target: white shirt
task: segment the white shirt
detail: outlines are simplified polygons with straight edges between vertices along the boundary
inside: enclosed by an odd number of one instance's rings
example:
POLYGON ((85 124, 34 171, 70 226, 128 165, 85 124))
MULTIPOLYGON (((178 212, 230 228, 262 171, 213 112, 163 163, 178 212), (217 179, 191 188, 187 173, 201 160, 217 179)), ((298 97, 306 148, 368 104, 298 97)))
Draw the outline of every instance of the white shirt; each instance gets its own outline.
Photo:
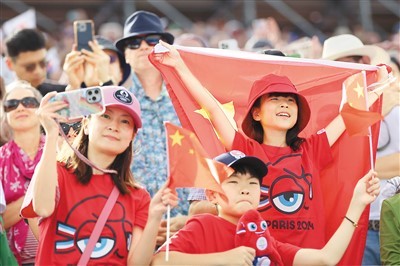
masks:
POLYGON ((0 183, 0 214, 4 212, 6 207, 6 204, 5 197, 1 181, 0 183))

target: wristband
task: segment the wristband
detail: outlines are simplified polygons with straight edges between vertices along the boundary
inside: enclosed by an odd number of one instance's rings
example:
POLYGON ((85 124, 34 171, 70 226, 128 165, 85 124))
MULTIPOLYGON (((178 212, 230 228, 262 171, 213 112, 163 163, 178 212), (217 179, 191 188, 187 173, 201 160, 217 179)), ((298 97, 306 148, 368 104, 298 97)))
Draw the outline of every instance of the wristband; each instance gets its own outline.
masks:
POLYGON ((358 227, 358 223, 356 222, 355 222, 346 216, 344 218, 348 220, 348 221, 352 223, 352 224, 356 229, 358 227))

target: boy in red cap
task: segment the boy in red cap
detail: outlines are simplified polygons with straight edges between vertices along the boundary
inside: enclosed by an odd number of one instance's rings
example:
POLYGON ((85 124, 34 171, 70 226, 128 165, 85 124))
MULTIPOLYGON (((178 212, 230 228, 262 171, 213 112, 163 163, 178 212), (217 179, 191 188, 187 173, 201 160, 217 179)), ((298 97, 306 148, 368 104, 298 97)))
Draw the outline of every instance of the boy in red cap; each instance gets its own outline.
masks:
MULTIPOLYGON (((261 188, 261 199, 259 209, 263 218, 269 223, 271 234, 278 240, 287 242, 301 247, 312 248, 322 248, 326 242, 325 235, 325 219, 322 192, 320 186, 320 171, 332 161, 331 147, 345 130, 344 123, 340 114, 324 129, 306 139, 297 136, 305 128, 310 118, 310 109, 306 100, 297 90, 291 81, 286 77, 269 74, 254 82, 249 96, 247 112, 242 125, 243 134, 235 130, 217 102, 189 70, 174 47, 164 42, 160 41, 162 45, 169 49, 169 52, 155 54, 154 59, 165 65, 174 67, 180 77, 193 97, 209 115, 211 122, 226 150, 238 149, 249 155, 256 156, 265 162, 268 168, 268 175, 263 180, 261 188)), ((375 101, 378 96, 371 93, 369 99, 375 101)))
POLYGON ((216 192, 207 191, 207 198, 218 207, 218 215, 204 214, 196 215, 187 222, 184 228, 179 231, 170 239, 170 248, 169 260, 165 261, 166 246, 161 247, 160 252, 153 257, 152 265, 285 265, 334 265, 339 261, 346 249, 357 226, 357 222, 366 205, 372 202, 380 192, 379 179, 375 177, 376 173, 371 171, 359 180, 354 190, 352 199, 344 219, 338 229, 323 249, 302 249, 285 241, 278 241, 270 236, 267 224, 256 210, 259 203, 260 188, 263 178, 267 173, 267 166, 257 157, 247 156, 238 150, 234 150, 220 155, 214 159, 233 168, 235 172, 228 178, 221 183, 221 187, 225 194, 225 198, 216 192))

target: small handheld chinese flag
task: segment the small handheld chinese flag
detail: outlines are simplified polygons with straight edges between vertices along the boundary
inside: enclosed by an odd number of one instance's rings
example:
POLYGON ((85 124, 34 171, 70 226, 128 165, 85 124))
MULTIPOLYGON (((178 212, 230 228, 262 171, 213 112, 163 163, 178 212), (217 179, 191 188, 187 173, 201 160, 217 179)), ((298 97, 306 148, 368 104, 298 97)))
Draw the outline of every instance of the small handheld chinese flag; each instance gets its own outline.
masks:
POLYGON ((352 75, 346 79, 343 83, 343 91, 341 113, 343 119, 348 133, 351 136, 366 136, 370 134, 368 128, 375 123, 383 119, 382 115, 378 113, 368 111, 367 101, 366 78, 366 74, 364 70, 359 73, 352 75))
POLYGON ((186 187, 186 188, 191 187, 204 188, 218 192, 224 195, 220 185, 228 176, 232 174, 233 170, 222 163, 209 159, 207 154, 194 133, 182 128, 165 121, 165 123, 167 138, 169 169, 169 188, 186 187))

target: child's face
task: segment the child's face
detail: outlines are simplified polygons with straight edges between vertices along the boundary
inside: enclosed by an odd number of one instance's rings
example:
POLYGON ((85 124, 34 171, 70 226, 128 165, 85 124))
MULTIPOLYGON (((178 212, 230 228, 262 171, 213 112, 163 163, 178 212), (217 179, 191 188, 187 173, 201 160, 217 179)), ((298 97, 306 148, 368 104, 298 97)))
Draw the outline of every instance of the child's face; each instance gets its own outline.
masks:
POLYGON ((298 115, 298 108, 296 100, 293 96, 289 95, 285 96, 266 95, 262 96, 260 108, 256 108, 253 112, 253 117, 256 121, 260 121, 263 128, 269 128, 277 130, 289 130, 296 124, 298 115))
POLYGON ((218 203, 220 206, 220 216, 224 218, 239 218, 247 211, 251 209, 255 209, 258 207, 260 198, 260 184, 258 178, 254 177, 247 173, 246 174, 234 173, 227 179, 221 184, 223 190, 228 200, 228 201, 223 200, 218 194, 217 199, 218 203))

